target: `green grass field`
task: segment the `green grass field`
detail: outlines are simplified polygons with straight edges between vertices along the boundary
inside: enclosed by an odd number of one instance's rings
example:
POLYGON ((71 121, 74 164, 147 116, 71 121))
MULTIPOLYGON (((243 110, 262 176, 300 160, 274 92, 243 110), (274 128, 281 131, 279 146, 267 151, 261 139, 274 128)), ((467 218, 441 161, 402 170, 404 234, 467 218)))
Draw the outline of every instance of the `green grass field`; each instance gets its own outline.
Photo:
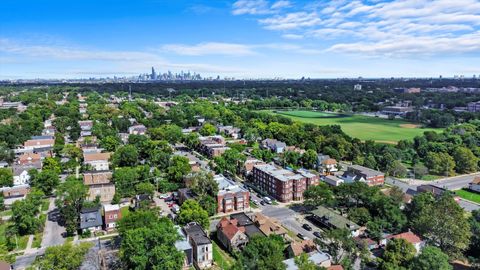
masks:
POLYGON ((480 203, 480 193, 477 193, 469 191, 467 190, 463 189, 461 190, 457 190, 456 193, 457 195, 466 200, 472 201, 478 203, 480 203))
POLYGON ((409 122, 401 120, 390 120, 381 118, 359 115, 349 115, 321 112, 296 110, 298 111, 279 111, 265 110, 265 112, 282 115, 290 118, 295 121, 320 125, 340 125, 343 131, 350 136, 356 138, 363 140, 374 140, 381 143, 395 143, 403 139, 412 139, 416 136, 422 134, 426 131, 434 131, 441 132, 443 129, 421 128, 409 122))

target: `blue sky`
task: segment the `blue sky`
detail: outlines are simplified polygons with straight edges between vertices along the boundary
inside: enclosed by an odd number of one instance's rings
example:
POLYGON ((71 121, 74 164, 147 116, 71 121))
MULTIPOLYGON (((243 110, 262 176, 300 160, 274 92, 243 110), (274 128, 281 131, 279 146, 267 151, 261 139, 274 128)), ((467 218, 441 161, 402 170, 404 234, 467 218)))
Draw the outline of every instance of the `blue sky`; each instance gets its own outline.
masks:
POLYGON ((373 0, 304 1, 286 0, 203 0, 129 0, 71 0, 67 1, 39 0, 1 0, 2 17, 0 24, 0 78, 66 78, 120 76, 131 76, 149 72, 152 65, 160 72, 187 70, 213 76, 217 75, 240 78, 298 78, 302 76, 317 78, 348 77, 429 77, 461 75, 480 75, 480 0, 395 0, 391 1, 373 0))

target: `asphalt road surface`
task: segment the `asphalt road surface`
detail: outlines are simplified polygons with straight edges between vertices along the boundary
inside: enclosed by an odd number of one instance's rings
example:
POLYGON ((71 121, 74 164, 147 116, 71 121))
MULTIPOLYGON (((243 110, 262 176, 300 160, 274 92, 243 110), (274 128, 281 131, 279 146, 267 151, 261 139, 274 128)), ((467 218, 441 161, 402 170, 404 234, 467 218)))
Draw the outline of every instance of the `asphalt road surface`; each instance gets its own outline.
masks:
POLYGON ((50 202, 47 219, 44 230, 41 246, 44 247, 59 245, 63 244, 65 242, 65 238, 63 236, 65 233, 65 228, 59 224, 59 220, 60 216, 59 210, 55 206, 53 198, 50 198, 50 202))
MULTIPOLYGON (((457 190, 467 186, 472 181, 474 177, 480 174, 476 174, 474 175, 464 175, 445 179, 441 179, 434 181, 425 181, 425 184, 431 184, 436 186, 450 190, 457 190)), ((416 190, 418 184, 411 184, 407 183, 387 177, 386 179, 386 183, 400 187, 405 193, 409 189, 416 190)), ((471 212, 471 211, 480 209, 480 205, 474 203, 463 199, 459 199, 459 205, 465 210, 471 212)))

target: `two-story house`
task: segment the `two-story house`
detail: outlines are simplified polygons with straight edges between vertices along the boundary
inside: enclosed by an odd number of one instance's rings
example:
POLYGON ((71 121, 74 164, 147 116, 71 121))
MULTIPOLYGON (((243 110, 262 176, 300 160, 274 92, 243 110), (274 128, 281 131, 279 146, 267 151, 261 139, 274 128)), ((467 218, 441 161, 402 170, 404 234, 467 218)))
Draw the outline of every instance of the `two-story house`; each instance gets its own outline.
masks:
POLYGON ((84 162, 86 165, 90 165, 94 170, 99 171, 104 171, 109 170, 109 165, 110 153, 98 153, 92 152, 94 153, 84 153, 84 162))
POLYGON ((194 262, 197 268, 203 269, 211 267, 213 264, 213 251, 212 242, 207 236, 207 235, 203 229, 198 223, 193 222, 186 225, 183 229, 189 242, 192 246, 194 262))

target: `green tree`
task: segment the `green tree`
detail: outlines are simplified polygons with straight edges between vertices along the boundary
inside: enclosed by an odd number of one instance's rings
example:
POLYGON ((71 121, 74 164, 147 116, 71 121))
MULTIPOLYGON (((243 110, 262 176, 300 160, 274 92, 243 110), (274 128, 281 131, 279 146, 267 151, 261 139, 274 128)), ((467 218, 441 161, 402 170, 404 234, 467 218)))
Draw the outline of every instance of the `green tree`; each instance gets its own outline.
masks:
POLYGON ((202 171, 202 172, 195 173, 192 177, 189 178, 190 182, 189 186, 192 190, 195 193, 200 196, 206 195, 215 196, 216 196, 219 190, 218 184, 214 179, 211 173, 206 172, 202 171))
POLYGON ((353 208, 349 209, 348 214, 348 218, 352 221, 362 226, 366 225, 372 218, 367 208, 363 207, 358 207, 360 208, 353 208))
POLYGON ((319 184, 315 186, 311 186, 305 191, 304 192, 304 200, 305 198, 304 204, 307 206, 314 207, 322 205, 328 205, 333 203, 334 201, 334 194, 333 192, 327 184, 323 182, 319 182, 319 184))
POLYGON ((112 163, 117 167, 122 167, 135 166, 138 162, 139 155, 136 147, 132 145, 128 145, 120 147, 115 151, 115 152, 112 157, 112 163))
POLYGON ((450 270, 454 268, 449 264, 449 260, 448 256, 439 249, 439 248, 431 246, 426 246, 428 247, 423 248, 422 253, 413 260, 410 267, 411 269, 420 270, 429 270, 433 269, 438 270, 450 270))
POLYGON ((149 129, 149 135, 150 133, 152 139, 157 140, 165 140, 172 144, 174 144, 182 139, 183 135, 182 130, 179 126, 173 124, 169 124, 167 125, 163 125, 157 128, 155 128, 149 129))
POLYGON ((53 171, 57 174, 60 174, 61 172, 61 165, 59 161, 56 158, 48 157, 44 159, 42 167, 43 170, 49 170, 53 171))
POLYGON ((184 225, 194 221, 201 225, 203 228, 208 229, 210 224, 208 212, 201 207, 197 201, 193 200, 187 200, 181 205, 179 214, 177 217, 177 223, 184 225))
POLYGON ((48 247, 45 252, 45 255, 36 261, 35 260, 34 267, 35 269, 44 270, 74 270, 79 268, 85 260, 85 256, 92 245, 92 243, 83 242, 77 245, 73 245, 69 243, 59 246, 48 247))
POLYGON ((182 182, 184 176, 191 172, 191 167, 189 163, 189 159, 185 157, 176 155, 171 158, 169 167, 167 169, 167 174, 169 179, 174 182, 182 182))
POLYGON ((453 157, 455 161, 456 165, 456 167, 455 168, 457 172, 462 173, 469 173, 477 171, 478 167, 478 159, 473 153, 471 150, 465 147, 458 147, 454 150, 453 157))
POLYGON ((4 211, 5 210, 5 206, 3 193, 1 194, 0 195, 0 211, 4 211))
POLYGON ((316 166, 317 158, 317 154, 315 150, 309 149, 301 156, 301 160, 303 167, 310 169, 312 169, 316 166))
POLYGON ((81 208, 88 193, 88 188, 83 184, 82 180, 76 178, 72 176, 70 176, 60 185, 56 191, 56 204, 59 209, 65 223, 67 235, 73 235, 76 231, 78 227, 79 221, 79 217, 81 208))
POLYGON ((40 199, 44 193, 35 189, 23 200, 15 201, 12 206, 12 215, 11 219, 14 225, 15 231, 22 235, 29 234, 33 234, 41 226, 40 221, 37 217, 37 215, 39 212, 39 207, 40 199))
POLYGON ((429 172, 427 167, 421 164, 416 164, 413 169, 416 178, 420 179, 424 176, 428 174, 429 172))
POLYGON ((153 198, 155 190, 155 189, 154 185, 148 182, 143 182, 135 185, 135 189, 137 194, 143 194, 148 195, 152 198, 153 198))
POLYGON ((462 252, 468 248, 471 234, 470 225, 465 215, 463 210, 454 199, 452 195, 448 193, 445 193, 433 203, 426 204, 421 208, 421 212, 414 216, 412 223, 414 230, 426 239, 428 243, 438 247, 452 258, 456 258, 461 256, 462 252))
POLYGON ((407 168, 398 160, 394 160, 393 162, 387 165, 387 173, 395 177, 399 177, 402 178, 406 176, 407 172, 407 168))
POLYGON ((121 141, 119 137, 117 136, 112 136, 110 135, 105 137, 100 140, 100 146, 110 152, 114 152, 117 148, 117 147, 121 145, 121 141))
POLYGON ((283 239, 279 236, 273 234, 267 237, 256 236, 252 237, 241 253, 233 269, 258 270, 279 270, 286 269, 284 262, 283 264, 284 257, 283 253, 284 247, 283 239))
POLYGON ((120 250, 120 257, 126 268, 131 269, 160 269, 173 270, 180 269, 183 264, 184 254, 175 248, 174 244, 180 237, 172 222, 166 218, 161 218, 154 212, 150 210, 142 211, 142 210, 133 213, 119 221, 119 230, 122 240, 120 250))
POLYGON ((351 260, 355 260, 357 251, 358 251, 356 243, 352 237, 350 231, 346 229, 331 229, 333 230, 328 230, 322 233, 322 237, 321 240, 315 239, 316 243, 323 249, 327 250, 327 253, 332 256, 332 261, 334 264, 338 264, 346 259, 351 260))
POLYGON ((454 174, 454 170, 456 165, 455 160, 448 153, 444 153, 428 152, 425 158, 425 164, 430 171, 435 174, 440 175, 444 175, 449 176, 454 174))
POLYGON ((9 168, 0 168, 0 187, 13 186, 13 174, 11 169, 9 168))
POLYGON ((31 177, 30 181, 32 186, 37 188, 43 191, 46 195, 50 195, 52 193, 53 189, 57 187, 59 183, 59 176, 57 172, 53 170, 49 170, 45 169, 40 172, 39 172, 35 169, 33 169, 28 172, 31 177))
POLYGON ((470 224, 471 232, 472 238, 471 236, 471 241, 469 249, 467 253, 467 255, 468 255, 477 259, 478 261, 480 258, 480 210, 474 210, 473 212, 472 210, 472 215, 469 220, 470 224))
POLYGON ((414 257, 416 253, 415 247, 410 243, 404 239, 393 239, 389 241, 385 249, 385 251, 382 257, 383 260, 380 268, 383 269, 406 269, 406 268, 414 257))
POLYGON ((294 261, 299 270, 319 270, 326 269, 317 265, 313 262, 309 260, 309 256, 305 253, 302 253, 301 255, 294 258, 294 261))
POLYGON ((215 126, 209 123, 206 123, 200 128, 199 133, 203 136, 210 136, 215 135, 216 131, 216 130, 215 126))
POLYGON ((135 195, 135 185, 141 177, 138 172, 135 168, 129 167, 124 167, 120 168, 116 168, 113 173, 113 182, 115 183, 116 191, 122 197, 130 197, 135 195))

